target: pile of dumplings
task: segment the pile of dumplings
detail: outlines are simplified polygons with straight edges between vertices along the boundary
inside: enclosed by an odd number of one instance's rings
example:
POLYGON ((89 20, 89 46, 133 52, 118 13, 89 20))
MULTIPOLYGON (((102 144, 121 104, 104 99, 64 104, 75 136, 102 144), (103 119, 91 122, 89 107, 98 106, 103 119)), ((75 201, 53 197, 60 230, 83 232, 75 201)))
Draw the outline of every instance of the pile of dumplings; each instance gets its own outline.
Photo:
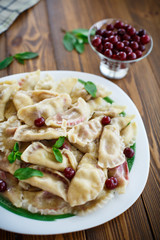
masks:
POLYGON ((97 89, 96 97, 94 98, 86 91, 83 84, 79 83, 77 78, 65 78, 59 81, 54 80, 51 76, 47 74, 42 76, 39 70, 38 71, 27 74, 23 78, 19 79, 5 81, 0 83, 0 179, 4 179, 7 184, 7 191, 0 193, 12 202, 12 204, 19 208, 23 208, 33 213, 37 213, 48 215, 54 215, 67 213, 82 214, 92 211, 103 205, 109 200, 114 197, 114 192, 124 193, 129 180, 129 173, 126 158, 123 152, 125 147, 132 146, 136 139, 137 129, 136 123, 133 120, 135 116, 131 115, 121 116, 126 107, 105 101, 104 97, 108 96, 112 93, 103 86, 96 85, 97 89), (35 176, 24 180, 19 180, 14 177, 14 173, 18 168, 29 167, 43 171, 43 177, 39 177, 35 176), (63 159, 62 163, 57 162, 53 153, 52 147, 56 140, 61 136, 65 137, 64 147, 60 149, 63 159), (16 159, 15 163, 9 163, 8 156, 12 151, 14 146, 17 141, 19 145, 21 154, 21 160, 16 159), (117 178, 118 182, 117 188, 113 190, 108 190, 105 185, 105 181, 112 176, 117 178), (75 172, 74 177, 70 180, 64 176, 64 168, 71 167, 75 172), (45 118, 45 125, 41 127, 35 127, 34 120, 41 117, 45 118), (111 119, 111 123, 105 126, 101 123, 103 116, 109 116, 111 119))

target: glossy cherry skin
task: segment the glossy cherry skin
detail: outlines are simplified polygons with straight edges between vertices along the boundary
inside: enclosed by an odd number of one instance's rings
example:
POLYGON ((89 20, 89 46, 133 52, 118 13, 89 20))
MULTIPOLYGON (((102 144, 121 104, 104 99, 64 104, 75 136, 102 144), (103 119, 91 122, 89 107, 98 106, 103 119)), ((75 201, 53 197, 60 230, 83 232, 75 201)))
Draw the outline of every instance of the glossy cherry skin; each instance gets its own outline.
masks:
POLYGON ((101 122, 103 125, 107 125, 111 122, 111 118, 108 116, 104 116, 101 121, 101 122))
POLYGON ((105 181, 105 184, 106 188, 111 190, 116 188, 118 184, 117 178, 113 177, 109 178, 105 181))
POLYGON ((1 179, 0 180, 0 192, 3 192, 7 190, 7 185, 5 181, 1 179))
POLYGON ((41 127, 45 125, 45 119, 42 117, 38 118, 34 121, 35 126, 37 127, 41 127))
POLYGON ((123 152, 126 157, 128 158, 132 158, 133 157, 135 153, 133 149, 131 148, 127 147, 123 150, 125 151, 123 152))
POLYGON ((64 176, 68 179, 70 180, 74 177, 75 173, 74 169, 70 167, 68 167, 64 169, 64 176))

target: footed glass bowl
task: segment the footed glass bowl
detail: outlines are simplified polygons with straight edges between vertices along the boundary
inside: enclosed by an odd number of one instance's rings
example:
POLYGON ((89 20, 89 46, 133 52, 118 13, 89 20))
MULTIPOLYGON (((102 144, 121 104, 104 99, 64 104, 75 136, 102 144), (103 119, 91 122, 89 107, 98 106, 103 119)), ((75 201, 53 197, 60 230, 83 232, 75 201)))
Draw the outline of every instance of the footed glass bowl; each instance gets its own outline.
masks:
MULTIPOLYGON (((88 40, 91 47, 94 51, 100 58, 100 72, 106 77, 110 79, 121 79, 125 77, 126 76, 130 66, 130 64, 137 62, 143 59, 149 55, 153 47, 153 41, 151 36, 146 30, 146 34, 150 37, 150 42, 146 44, 145 45, 145 51, 144 51, 142 56, 133 60, 121 60, 113 59, 104 55, 103 52, 98 51, 92 44, 92 41, 95 35, 93 35, 93 32, 96 32, 96 30, 101 29, 106 29, 106 27, 108 24, 112 24, 114 25, 118 19, 104 19, 92 25, 90 29, 89 28, 88 40)), ((135 24, 131 26, 137 29, 135 30, 138 31, 143 28, 135 24)), ((127 22, 125 21, 121 21, 125 24, 131 25, 127 22)), ((103 36, 102 39, 104 39, 103 36)))

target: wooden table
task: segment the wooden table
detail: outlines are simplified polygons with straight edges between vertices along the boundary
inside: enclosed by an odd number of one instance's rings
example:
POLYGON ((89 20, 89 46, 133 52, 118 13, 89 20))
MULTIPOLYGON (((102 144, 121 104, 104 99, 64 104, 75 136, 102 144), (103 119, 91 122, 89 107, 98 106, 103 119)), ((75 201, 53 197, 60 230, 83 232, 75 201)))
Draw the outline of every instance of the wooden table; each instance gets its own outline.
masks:
MULTIPOLYGON (((160 165, 159 158, 159 140, 160 126, 159 122, 160 112, 160 103, 159 99, 160 93, 159 89, 160 85, 159 80, 160 69, 158 56, 160 48, 158 38, 160 34, 160 2, 157 0, 79 0, 41 0, 37 5, 21 14, 9 29, 4 33, 0 35, 0 60, 2 60, 7 56, 20 52, 28 51, 39 52, 39 57, 33 60, 26 61, 23 66, 15 61, 9 68, 0 71, 0 77, 12 74, 31 71, 38 69, 45 70, 72 70, 86 72, 102 76, 99 70, 99 59, 91 49, 89 45, 85 45, 85 52, 80 55, 75 51, 70 53, 65 50, 62 44, 63 33, 61 32, 61 28, 68 30, 79 28, 88 28, 96 21, 106 18, 119 18, 140 24, 150 32, 153 38, 154 46, 152 53, 146 58, 138 63, 131 66, 128 75, 122 80, 112 81, 124 90, 130 97, 136 105, 143 119, 149 139, 151 159, 149 177, 143 193, 132 207, 115 219, 104 224, 84 231, 60 235, 44 236, 22 235, 0 230, 0 240, 12 239, 19 240, 93 240, 120 239, 160 239, 159 184, 159 169, 160 165)), ((4 216, 0 216, 2 220, 4 216)))

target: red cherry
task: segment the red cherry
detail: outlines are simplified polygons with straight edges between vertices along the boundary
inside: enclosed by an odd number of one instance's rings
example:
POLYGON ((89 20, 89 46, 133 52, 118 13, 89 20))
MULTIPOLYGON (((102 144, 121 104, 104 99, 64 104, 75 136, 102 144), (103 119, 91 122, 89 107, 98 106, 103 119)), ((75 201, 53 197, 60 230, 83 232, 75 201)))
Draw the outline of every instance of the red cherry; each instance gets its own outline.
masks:
POLYGON ((127 29, 127 34, 131 36, 135 34, 136 33, 136 29, 131 26, 130 25, 127 29))
POLYGON ((138 43, 140 42, 140 37, 139 36, 135 34, 135 35, 132 36, 132 40, 138 43))
POLYGON ((133 50, 135 50, 139 48, 139 44, 137 42, 133 41, 131 41, 130 46, 132 49, 133 50))
POLYGON ((131 38, 128 34, 124 34, 123 36, 123 40, 128 40, 128 42, 131 38))
POLYGON ((131 48, 126 46, 125 48, 124 46, 124 50, 127 54, 132 52, 132 49, 131 48))
POLYGON ((127 147, 123 150, 125 151, 123 152, 126 157, 128 158, 132 158, 133 157, 135 153, 133 149, 131 148, 127 147))
POLYGON ((96 35, 98 35, 102 36, 102 32, 103 33, 101 29, 97 29, 96 31, 96 35))
POLYGON ((135 51, 137 58, 140 58, 142 55, 142 51, 138 50, 135 51))
POLYGON ((118 53, 117 56, 119 59, 119 60, 123 60, 121 61, 126 60, 127 56, 128 55, 124 52, 122 51, 118 53))
POLYGON ((133 52, 127 54, 127 58, 130 60, 135 60, 137 57, 135 53, 133 52))
POLYGON ((145 45, 140 44, 139 46, 139 50, 143 52, 144 50, 145 52, 145 45))
POLYGON ((98 47, 101 43, 102 41, 100 37, 98 36, 99 37, 95 36, 92 41, 92 45, 95 47, 98 47))
POLYGON ((140 41, 142 44, 146 44, 150 42, 150 37, 147 35, 143 35, 140 40, 140 41))
POLYGON ((126 33, 125 29, 121 28, 123 29, 118 29, 117 34, 121 36, 122 36, 126 33))
POLYGON ((111 58, 112 56, 112 51, 110 49, 106 49, 104 52, 104 55, 107 57, 111 58))
POLYGON ((113 35, 109 37, 109 42, 113 43, 114 44, 118 42, 118 37, 113 35))
POLYGON ((103 53, 103 45, 101 44, 97 46, 96 49, 98 52, 103 53))
POLYGON ((117 20, 114 26, 115 28, 120 29, 118 28, 123 28, 124 24, 122 21, 117 20))
POLYGON ((108 24, 106 28, 109 32, 109 30, 114 30, 114 25, 112 24, 108 24))
POLYGON ((104 116, 101 121, 101 122, 103 125, 107 125, 111 122, 111 118, 108 116, 104 116))
POLYGON ((121 50, 123 50, 124 46, 124 43, 122 42, 117 42, 116 45, 116 49, 121 50))
POLYGON ((139 35, 140 37, 144 35, 146 35, 146 30, 142 29, 140 29, 138 33, 138 37, 139 35))
POLYGON ((123 42, 125 46, 129 46, 129 41, 127 40, 123 40, 123 42))
POLYGON ((7 185, 5 181, 0 179, 0 192, 3 192, 7 190, 7 185))
POLYGON ((104 44, 104 48, 107 49, 113 49, 113 44, 109 42, 107 42, 104 44))
POLYGON ((44 125, 45 123, 45 119, 42 117, 35 119, 34 123, 36 127, 40 127, 44 125))
POLYGON ((64 176, 70 180, 74 177, 75 173, 74 169, 70 167, 68 167, 64 169, 64 176))
POLYGON ((116 188, 118 184, 118 182, 117 178, 113 177, 109 178, 105 181, 105 184, 106 188, 111 190, 116 188))

